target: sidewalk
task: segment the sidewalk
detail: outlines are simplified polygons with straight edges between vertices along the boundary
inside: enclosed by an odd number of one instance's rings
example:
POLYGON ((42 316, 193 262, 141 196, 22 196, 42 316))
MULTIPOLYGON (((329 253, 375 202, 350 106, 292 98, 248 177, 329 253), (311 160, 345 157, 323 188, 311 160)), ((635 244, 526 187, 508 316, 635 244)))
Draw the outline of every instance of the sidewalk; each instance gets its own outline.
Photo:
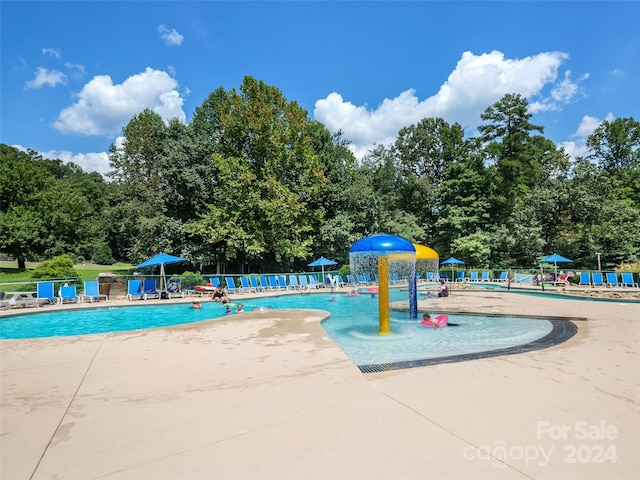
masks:
POLYGON ((493 291, 455 291, 448 299, 420 300, 419 309, 573 317, 580 332, 566 343, 544 350, 515 355, 374 374, 362 374, 319 325, 324 314, 317 311, 286 311, 252 312, 214 321, 150 330, 78 337, 0 341, 2 388, 0 476, 7 479, 304 479, 485 479, 625 479, 640 478, 639 384, 640 304, 551 299, 493 291))

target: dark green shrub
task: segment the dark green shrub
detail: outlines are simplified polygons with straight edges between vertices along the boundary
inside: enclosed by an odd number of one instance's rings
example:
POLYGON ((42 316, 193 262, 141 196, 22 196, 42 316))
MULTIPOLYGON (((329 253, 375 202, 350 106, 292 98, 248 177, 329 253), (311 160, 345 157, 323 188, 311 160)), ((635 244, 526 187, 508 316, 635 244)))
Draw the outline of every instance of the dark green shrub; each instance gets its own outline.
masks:
POLYGON ((205 283, 203 277, 198 273, 188 272, 184 272, 180 277, 182 290, 193 289, 197 285, 204 285, 205 283))
POLYGON ((78 277, 78 274, 74 266, 74 262, 70 255, 64 254, 43 262, 34 269, 32 273, 32 278, 57 278, 78 277))
POLYGON ((114 260, 112 251, 109 246, 105 243, 98 246, 92 258, 93 262, 100 265, 110 265, 115 263, 115 258, 114 260))

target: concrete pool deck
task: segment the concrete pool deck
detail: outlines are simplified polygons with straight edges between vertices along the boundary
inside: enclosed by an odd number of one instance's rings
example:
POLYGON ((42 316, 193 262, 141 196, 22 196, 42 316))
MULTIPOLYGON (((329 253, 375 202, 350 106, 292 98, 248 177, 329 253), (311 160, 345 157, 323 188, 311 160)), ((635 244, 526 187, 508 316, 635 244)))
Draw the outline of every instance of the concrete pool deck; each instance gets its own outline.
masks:
POLYGON ((0 475, 2 479, 371 479, 528 479, 640 478, 640 304, 558 299, 499 292, 455 290, 450 298, 419 300, 419 310, 573 317, 580 331, 567 342, 547 349, 522 354, 363 375, 321 328, 322 313, 314 311, 277 311, 244 313, 220 319, 161 329, 85 336, 0 341, 1 398, 0 475))

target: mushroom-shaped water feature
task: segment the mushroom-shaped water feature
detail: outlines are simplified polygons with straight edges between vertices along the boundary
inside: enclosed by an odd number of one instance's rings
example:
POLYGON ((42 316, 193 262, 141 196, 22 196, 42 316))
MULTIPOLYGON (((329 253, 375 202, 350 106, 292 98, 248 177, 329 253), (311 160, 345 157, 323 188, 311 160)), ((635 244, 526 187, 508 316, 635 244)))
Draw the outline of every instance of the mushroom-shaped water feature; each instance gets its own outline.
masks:
POLYGON ((416 282, 415 268, 416 250, 412 243, 400 237, 387 234, 376 234, 362 239, 352 245, 350 249, 350 266, 352 274, 363 273, 374 271, 378 271, 378 289, 379 319, 380 325, 379 334, 386 335, 390 333, 389 316, 389 271, 407 276, 409 281, 410 303, 410 318, 417 319, 416 282))

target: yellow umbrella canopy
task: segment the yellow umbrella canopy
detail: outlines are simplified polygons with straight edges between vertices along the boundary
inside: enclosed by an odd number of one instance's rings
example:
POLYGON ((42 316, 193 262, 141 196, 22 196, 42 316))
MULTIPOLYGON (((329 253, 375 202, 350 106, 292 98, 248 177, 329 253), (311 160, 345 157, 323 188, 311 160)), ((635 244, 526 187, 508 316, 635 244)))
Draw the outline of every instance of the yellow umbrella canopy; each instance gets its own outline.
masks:
POLYGON ((417 244, 413 244, 416 251, 416 260, 439 259, 438 253, 433 249, 429 247, 423 245, 417 244))

